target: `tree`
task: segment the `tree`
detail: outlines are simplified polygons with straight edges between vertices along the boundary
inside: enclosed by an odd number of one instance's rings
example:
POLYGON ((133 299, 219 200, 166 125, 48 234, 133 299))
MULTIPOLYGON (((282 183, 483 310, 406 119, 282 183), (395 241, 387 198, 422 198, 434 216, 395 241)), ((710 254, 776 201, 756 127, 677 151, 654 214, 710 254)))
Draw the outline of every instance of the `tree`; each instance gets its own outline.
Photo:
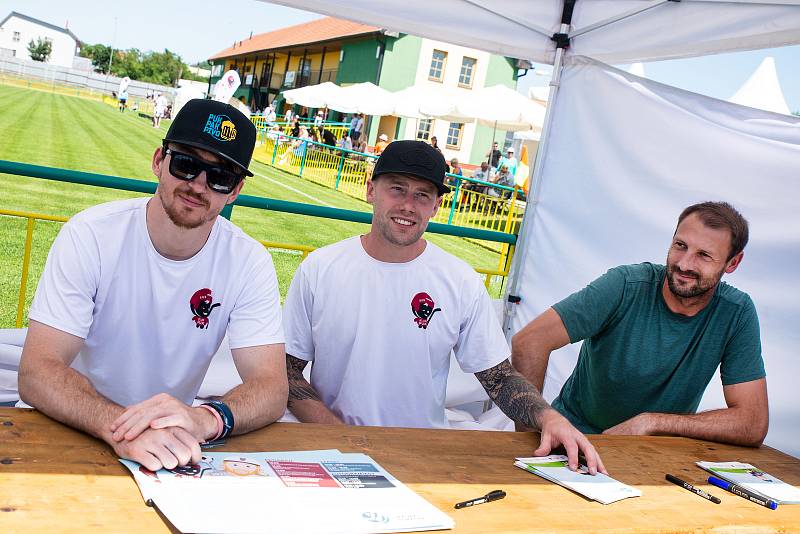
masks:
MULTIPOLYGON (((95 71, 104 74, 108 73, 109 64, 109 60, 111 56, 111 48, 102 44, 95 44, 81 46, 80 55, 91 59, 95 71)), ((117 59, 115 54, 115 60, 117 59)))
POLYGON ((31 40, 28 45, 28 51, 31 59, 35 61, 46 62, 48 59, 52 51, 52 43, 48 40, 40 38, 35 41, 31 40))

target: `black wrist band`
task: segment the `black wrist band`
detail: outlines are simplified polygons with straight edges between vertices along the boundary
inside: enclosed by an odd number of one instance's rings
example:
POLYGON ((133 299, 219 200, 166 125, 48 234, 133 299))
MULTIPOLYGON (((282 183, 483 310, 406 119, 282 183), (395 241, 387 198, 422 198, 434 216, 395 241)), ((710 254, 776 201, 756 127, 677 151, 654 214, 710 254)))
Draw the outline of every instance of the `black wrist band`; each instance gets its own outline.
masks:
POLYGON ((220 416, 222 420, 223 426, 222 434, 216 438, 217 440, 226 439, 232 434, 234 427, 234 418, 231 410, 229 406, 223 402, 214 400, 204 403, 203 404, 208 406, 215 410, 220 416))

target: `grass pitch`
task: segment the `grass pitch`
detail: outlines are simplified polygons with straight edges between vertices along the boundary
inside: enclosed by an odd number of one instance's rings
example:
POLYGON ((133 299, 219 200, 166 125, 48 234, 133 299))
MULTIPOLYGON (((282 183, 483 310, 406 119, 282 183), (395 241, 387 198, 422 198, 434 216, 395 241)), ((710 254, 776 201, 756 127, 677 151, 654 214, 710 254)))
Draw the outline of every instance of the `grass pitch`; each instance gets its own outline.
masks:
MULTIPOLYGON (((153 152, 160 144, 170 122, 163 121, 160 129, 153 128, 147 118, 130 111, 122 113, 110 106, 97 101, 30 89, 0 85, 0 131, 4 132, 0 146, 0 159, 151 181, 156 181, 149 166, 153 152)), ((113 200, 143 196, 131 192, 24 177, 0 174, 3 190, 0 209, 13 210, 68 217, 90 206, 113 200)), ((239 207, 234 207, 232 220, 255 239, 319 247, 368 230, 368 225, 239 207)), ((371 212, 370 204, 254 161, 250 168, 256 176, 247 180, 243 194, 371 212)), ((14 327, 18 298, 27 220, 0 215, 0 328, 14 327)), ((33 237, 30 274, 26 286, 26 315, 50 246, 61 225, 57 223, 36 221, 33 237)), ((426 238, 476 267, 496 269, 500 255, 464 239, 426 233, 426 238)), ((301 256, 292 251, 271 250, 283 299, 301 256)))

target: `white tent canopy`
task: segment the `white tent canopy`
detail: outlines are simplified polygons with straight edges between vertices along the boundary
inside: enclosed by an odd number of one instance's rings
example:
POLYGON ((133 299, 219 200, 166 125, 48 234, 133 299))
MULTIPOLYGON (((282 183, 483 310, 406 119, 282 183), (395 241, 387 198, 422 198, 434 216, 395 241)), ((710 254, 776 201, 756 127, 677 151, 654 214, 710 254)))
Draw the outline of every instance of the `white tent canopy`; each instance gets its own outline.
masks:
POLYGON ((363 113, 366 115, 388 115, 392 113, 394 107, 392 99, 392 93, 369 82, 365 82, 342 87, 328 105, 329 108, 343 113, 363 113))
MULTIPOLYGON (((800 457, 800 418, 793 379, 798 370, 795 353, 800 321, 796 278, 800 268, 796 205, 800 192, 793 172, 800 161, 800 119, 767 113, 684 92, 637 77, 633 92, 628 74, 587 59, 570 62, 570 58, 584 55, 609 64, 622 64, 800 44, 800 0, 682 0, 577 0, 569 23, 561 20, 565 13, 563 0, 451 0, 395 2, 391 0, 270 0, 277 3, 500 54, 554 65, 552 87, 540 142, 530 203, 524 218, 510 277, 510 289, 523 300, 511 309, 506 325, 511 333, 573 289, 577 289, 614 265, 632 261, 662 261, 666 251, 652 252, 659 239, 669 240, 679 209, 699 200, 723 198, 737 206, 754 222, 747 258, 733 280, 752 296, 762 319, 762 337, 769 383, 771 423, 767 443, 800 457), (569 38, 569 48, 559 48, 552 38, 557 32, 569 38), (643 101, 635 113, 626 99, 643 101), (558 100, 560 90, 569 97, 564 105, 558 100), (570 286, 551 285, 553 281, 569 282, 570 286)), ((701 406, 724 407, 724 401, 713 392, 714 381, 701 406)))
POLYGON ((295 89, 284 91, 283 95, 286 101, 290 104, 295 104, 311 108, 320 108, 331 107, 331 103, 335 102, 338 95, 342 88, 331 82, 324 82, 317 85, 311 85, 295 89))
MULTIPOLYGON (((756 1, 684 0, 680 2, 664 0, 577 0, 572 21, 570 54, 589 56, 610 64, 627 64, 636 62, 696 56, 727 51, 758 49, 800 43, 800 12, 797 0, 756 1)), ((555 43, 550 39, 560 28, 563 0, 511 0, 500 2, 493 0, 406 0, 402 2, 390 0, 267 0, 274 3, 356 21, 512 57, 553 64, 555 59, 555 43)))
POLYGON ((741 105, 787 115, 792 114, 784 97, 777 75, 774 58, 767 56, 740 89, 728 101, 741 105))
POLYGON ((495 85, 471 92, 464 98, 454 102, 454 112, 465 120, 477 119, 480 124, 507 131, 541 130, 545 115, 545 107, 526 97, 513 89, 503 85, 495 85))

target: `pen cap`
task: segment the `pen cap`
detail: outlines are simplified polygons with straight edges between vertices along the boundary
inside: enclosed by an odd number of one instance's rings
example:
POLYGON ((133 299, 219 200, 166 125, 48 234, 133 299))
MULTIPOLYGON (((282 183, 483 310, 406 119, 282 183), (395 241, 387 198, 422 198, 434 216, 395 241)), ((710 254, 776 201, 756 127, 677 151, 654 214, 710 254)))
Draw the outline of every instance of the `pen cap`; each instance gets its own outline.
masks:
POLYGON ((490 492, 484 497, 489 501, 491 501, 501 499, 505 497, 507 493, 502 490, 494 490, 490 492))

